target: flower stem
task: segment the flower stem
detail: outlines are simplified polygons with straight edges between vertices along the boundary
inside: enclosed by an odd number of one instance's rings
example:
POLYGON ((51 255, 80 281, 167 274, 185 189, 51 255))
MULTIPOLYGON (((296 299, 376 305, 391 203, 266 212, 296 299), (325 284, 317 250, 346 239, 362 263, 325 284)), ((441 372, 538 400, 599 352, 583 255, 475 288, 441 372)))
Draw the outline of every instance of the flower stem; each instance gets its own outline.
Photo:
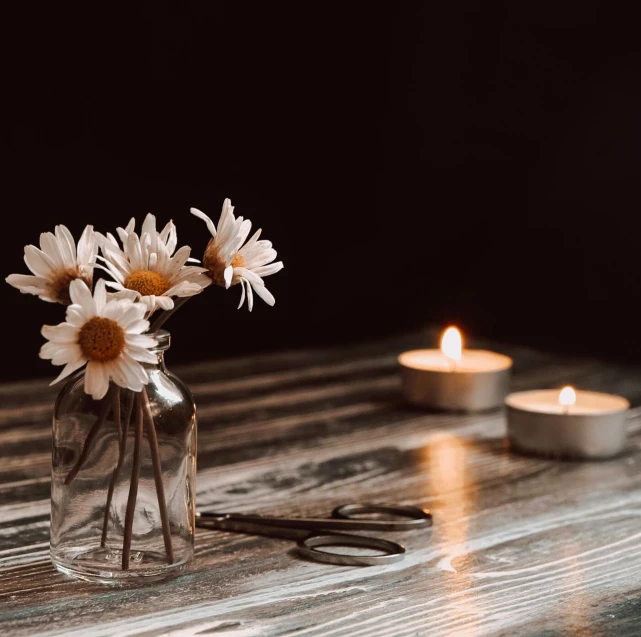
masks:
POLYGON ((136 398, 136 427, 132 471, 128 498, 125 519, 125 525, 122 554, 122 570, 127 571, 129 567, 133 525, 140 474, 141 460, 141 445, 143 430, 143 421, 142 400, 140 394, 136 398))
POLYGON ((126 412, 124 422, 120 417, 120 389, 118 389, 114 401, 114 413, 116 418, 120 436, 119 455, 117 463, 114 469, 108 491, 104 515, 103 527, 101 541, 101 547, 105 548, 108 528, 109 515, 114 489, 119 477, 126 452, 126 446, 134 399, 134 392, 129 391, 126 412))
POLYGON ((80 454, 74 466, 67 475, 64 482, 68 486, 76 476, 84 464, 88 455, 92 443, 97 434, 104 422, 112 405, 112 400, 110 395, 113 390, 113 386, 107 395, 101 399, 101 405, 100 412, 94 424, 88 434, 80 454))
POLYGON ((121 409, 120 400, 121 392, 120 387, 114 385, 111 393, 112 401, 112 407, 114 419, 114 421, 117 429, 119 444, 122 439, 122 430, 121 409))
POLYGON ((192 297, 188 296, 186 297, 180 297, 175 301, 174 306, 171 310, 166 310, 158 317, 149 330, 149 334, 158 331, 171 316, 192 297))
POLYGON ((174 561, 174 557, 169 520, 163 483, 159 447, 148 395, 144 387, 141 393, 141 400, 144 410, 145 423, 151 455, 157 496, 161 520, 165 549, 168 561, 171 565, 174 561))

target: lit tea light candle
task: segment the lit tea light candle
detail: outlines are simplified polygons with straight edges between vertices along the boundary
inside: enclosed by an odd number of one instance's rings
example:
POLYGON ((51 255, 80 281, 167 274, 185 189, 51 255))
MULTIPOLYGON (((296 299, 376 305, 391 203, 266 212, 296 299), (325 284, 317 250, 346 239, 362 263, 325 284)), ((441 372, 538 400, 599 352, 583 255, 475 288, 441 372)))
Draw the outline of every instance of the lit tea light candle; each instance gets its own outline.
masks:
POLYGON ((440 349, 414 350, 402 353, 398 358, 402 371, 403 391, 408 401, 418 406, 455 411, 479 411, 493 408, 502 404, 507 391, 512 360, 504 355, 484 350, 464 350, 460 331, 454 327, 449 327, 442 335, 440 349))
POLYGON ((626 399, 615 395, 579 390, 567 386, 560 390, 539 390, 514 393, 506 397, 508 437, 512 448, 517 451, 561 458, 592 459, 603 459, 618 455, 625 449, 627 437, 626 430, 627 411, 630 405, 626 399))
POLYGON ((563 413, 568 414, 570 407, 576 403, 576 393, 572 387, 566 386, 560 391, 558 399, 559 404, 563 407, 563 413))

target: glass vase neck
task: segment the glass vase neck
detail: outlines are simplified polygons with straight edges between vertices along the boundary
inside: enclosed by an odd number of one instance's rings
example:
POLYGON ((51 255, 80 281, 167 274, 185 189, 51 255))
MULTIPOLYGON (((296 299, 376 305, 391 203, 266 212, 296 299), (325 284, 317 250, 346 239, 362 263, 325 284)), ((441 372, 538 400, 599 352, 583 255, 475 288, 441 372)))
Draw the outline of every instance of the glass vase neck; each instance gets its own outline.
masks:
POLYGON ((171 346, 171 337, 169 332, 165 330, 160 330, 148 334, 156 340, 156 345, 149 350, 157 356, 157 364, 145 364, 145 367, 149 370, 157 369, 161 371, 165 371, 164 352, 171 346))
POLYGON ((163 353, 165 351, 170 347, 171 343, 171 337, 169 332, 165 330, 157 330, 159 331, 147 333, 156 340, 156 345, 150 351, 163 353))

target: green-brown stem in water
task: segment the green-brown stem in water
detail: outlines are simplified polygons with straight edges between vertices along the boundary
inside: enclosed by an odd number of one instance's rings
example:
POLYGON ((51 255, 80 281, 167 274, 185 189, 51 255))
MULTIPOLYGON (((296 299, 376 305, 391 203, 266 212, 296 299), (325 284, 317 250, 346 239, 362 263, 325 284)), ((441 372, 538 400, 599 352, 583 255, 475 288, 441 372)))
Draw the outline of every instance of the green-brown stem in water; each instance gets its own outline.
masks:
POLYGON ((140 474, 141 458, 141 446, 143 430, 143 418, 142 401, 139 393, 136 398, 136 427, 131 479, 127 504, 125 519, 125 524, 122 554, 122 570, 126 572, 129 568, 130 554, 134 518, 140 474))
POLYGON ((154 474, 155 484, 159 508, 166 553, 170 565, 174 562, 174 558, 170 527, 163 484, 161 462, 158 442, 149 400, 146 388, 142 388, 141 397, 144 411, 144 415, 154 474))
POLYGON ((122 466, 126 453, 126 446, 134 399, 134 392, 129 391, 128 394, 127 406, 124 421, 120 420, 120 389, 118 389, 114 402, 114 413, 119 431, 120 435, 119 452, 118 460, 113 472, 109 486, 105 508, 101 541, 101 547, 105 547, 107 535, 109 515, 114 489, 119 477, 122 466))

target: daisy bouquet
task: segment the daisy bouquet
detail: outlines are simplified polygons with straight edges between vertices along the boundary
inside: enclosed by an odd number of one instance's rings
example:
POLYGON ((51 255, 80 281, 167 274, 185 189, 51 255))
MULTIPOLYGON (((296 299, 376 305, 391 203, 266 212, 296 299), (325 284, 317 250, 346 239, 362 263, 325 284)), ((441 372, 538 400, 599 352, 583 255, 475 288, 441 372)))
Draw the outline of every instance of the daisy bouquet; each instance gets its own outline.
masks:
POLYGON ((171 221, 158 232, 155 217, 148 213, 137 233, 135 218, 122 228, 103 234, 87 226, 77 243, 63 224, 40 235, 40 248, 29 244, 24 251, 24 260, 31 274, 12 274, 5 280, 23 293, 34 295, 45 301, 66 306, 65 320, 55 326, 43 325, 42 334, 47 341, 41 348, 40 357, 63 369, 52 384, 67 378, 79 383, 87 399, 96 404, 95 417, 79 450, 64 477, 64 485, 71 485, 80 475, 106 422, 113 422, 118 451, 105 502, 101 546, 106 544, 112 500, 125 458, 134 455, 122 535, 121 569, 126 572, 130 567, 132 532, 141 462, 143 429, 148 440, 166 559, 171 565, 174 555, 154 415, 148 392, 152 366, 158 362, 157 350, 164 334, 161 329, 169 318, 193 296, 203 293, 211 284, 226 288, 240 286, 240 308, 245 304, 252 311, 255 295, 271 306, 275 301, 263 279, 283 268, 270 242, 260 238, 261 230, 256 231, 250 239, 251 221, 235 216, 230 200, 226 199, 217 225, 204 213, 192 207, 191 213, 204 221, 210 235, 200 262, 191 258, 190 246, 178 247, 176 225, 171 221), (132 452, 129 437, 134 437, 132 452))

